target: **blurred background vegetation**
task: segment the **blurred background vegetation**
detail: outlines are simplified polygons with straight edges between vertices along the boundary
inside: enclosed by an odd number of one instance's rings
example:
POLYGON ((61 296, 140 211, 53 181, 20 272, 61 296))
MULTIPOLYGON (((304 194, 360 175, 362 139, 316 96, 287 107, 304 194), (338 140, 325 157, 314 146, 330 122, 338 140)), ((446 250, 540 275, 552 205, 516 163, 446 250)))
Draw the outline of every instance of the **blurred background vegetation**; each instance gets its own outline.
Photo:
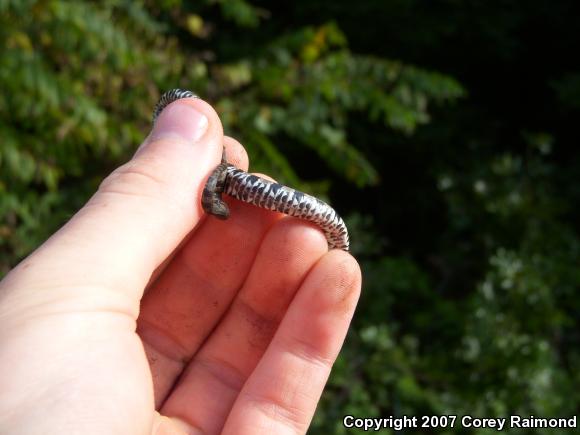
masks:
MULTIPOLYGON (((578 414, 580 402, 580 243, 579 124, 580 116, 580 5, 577 1, 443 0, 396 0, 267 2, 250 0, 158 1, 105 0, 97 3, 56 0, 0 0, 0 275, 5 272, 55 230, 83 204, 106 174, 128 158, 149 130, 152 107, 162 91, 177 87, 192 89, 215 106, 228 133, 245 143, 253 169, 328 199, 346 218, 352 233, 353 250, 364 270, 364 293, 352 328, 312 425, 311 434, 347 433, 341 426, 344 414, 375 416, 465 414, 487 417, 514 414, 557 417, 578 414)), ((535 430, 528 433, 554 433, 558 430, 535 430)))

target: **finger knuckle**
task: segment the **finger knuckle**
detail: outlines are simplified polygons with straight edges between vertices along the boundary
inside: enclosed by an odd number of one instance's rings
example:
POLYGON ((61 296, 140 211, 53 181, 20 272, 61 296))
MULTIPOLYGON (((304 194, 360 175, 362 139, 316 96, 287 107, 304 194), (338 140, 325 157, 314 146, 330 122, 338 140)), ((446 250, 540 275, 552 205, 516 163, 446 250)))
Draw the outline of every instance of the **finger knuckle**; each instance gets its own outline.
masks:
POLYGON ((153 165, 145 165, 140 162, 131 161, 118 168, 102 181, 99 187, 99 192, 114 192, 137 196, 148 196, 154 194, 161 194, 165 188, 165 182, 157 173, 153 165))

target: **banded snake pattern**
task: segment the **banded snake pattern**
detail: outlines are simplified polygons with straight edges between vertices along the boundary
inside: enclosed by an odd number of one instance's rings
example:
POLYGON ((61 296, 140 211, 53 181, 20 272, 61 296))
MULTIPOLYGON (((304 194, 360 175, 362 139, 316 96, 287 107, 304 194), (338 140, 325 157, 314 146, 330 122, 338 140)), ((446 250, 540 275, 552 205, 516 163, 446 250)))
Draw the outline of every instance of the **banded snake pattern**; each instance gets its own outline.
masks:
MULTIPOLYGON (((267 180, 239 169, 227 162, 224 149, 222 155, 222 161, 212 172, 204 188, 202 196, 202 206, 205 212, 221 219, 227 219, 229 215, 229 209, 226 203, 221 199, 222 192, 239 200, 265 209, 279 212, 312 222, 321 228, 327 239, 330 249, 336 249, 349 250, 349 238, 346 226, 342 219, 330 205, 312 196, 281 184, 267 180)), ((189 90, 173 89, 163 94, 154 109, 153 118, 153 123, 166 106, 175 101, 184 98, 199 98, 189 90)))

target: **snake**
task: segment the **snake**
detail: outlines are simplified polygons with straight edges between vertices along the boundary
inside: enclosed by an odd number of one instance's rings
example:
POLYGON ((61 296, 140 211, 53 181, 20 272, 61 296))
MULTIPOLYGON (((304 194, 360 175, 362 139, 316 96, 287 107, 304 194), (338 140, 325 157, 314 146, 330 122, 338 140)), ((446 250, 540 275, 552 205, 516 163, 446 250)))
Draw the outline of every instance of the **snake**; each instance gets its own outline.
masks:
MULTIPOLYGON (((284 185, 247 172, 227 162, 225 149, 223 147, 221 163, 211 172, 202 193, 201 203, 204 211, 208 214, 220 219, 228 219, 230 215, 229 207, 221 197, 224 193, 240 201, 265 209, 278 212, 314 223, 323 231, 327 240, 329 249, 349 250, 349 237, 346 225, 337 212, 328 204, 316 197, 284 185)), ((200 98, 190 90, 174 89, 164 93, 160 98, 154 109, 153 116, 153 125, 163 109, 173 102, 185 98, 200 98)))

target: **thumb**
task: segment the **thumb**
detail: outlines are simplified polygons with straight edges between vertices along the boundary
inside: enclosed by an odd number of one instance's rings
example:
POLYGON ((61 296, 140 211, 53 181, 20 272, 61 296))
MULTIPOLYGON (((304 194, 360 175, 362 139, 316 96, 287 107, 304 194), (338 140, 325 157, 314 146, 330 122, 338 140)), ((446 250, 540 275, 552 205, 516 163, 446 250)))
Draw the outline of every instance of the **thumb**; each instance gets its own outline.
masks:
POLYGON ((34 290, 45 287, 93 288, 104 287, 126 293, 135 301, 139 300, 152 272, 176 247, 198 222, 202 214, 200 201, 203 185, 209 174, 219 162, 222 151, 223 131, 218 116, 210 105, 199 99, 185 98, 168 105, 156 120, 154 128, 131 161, 118 168, 104 180, 96 193, 80 211, 42 246, 7 276, 2 285, 6 287, 34 290))

